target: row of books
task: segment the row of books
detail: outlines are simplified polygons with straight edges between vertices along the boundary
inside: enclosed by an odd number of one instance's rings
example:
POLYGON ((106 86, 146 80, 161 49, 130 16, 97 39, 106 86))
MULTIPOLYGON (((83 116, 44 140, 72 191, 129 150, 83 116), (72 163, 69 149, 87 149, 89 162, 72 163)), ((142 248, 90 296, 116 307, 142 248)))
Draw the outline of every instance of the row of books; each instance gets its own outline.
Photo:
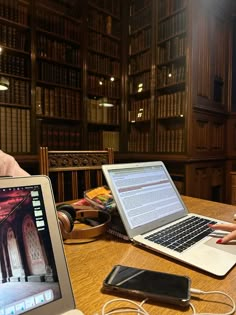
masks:
POLYGON ((89 131, 88 136, 89 151, 90 150, 99 150, 104 149, 111 148, 115 151, 119 151, 119 132, 117 131, 108 131, 102 130, 104 131, 89 131))
POLYGON ((140 72, 151 68, 151 51, 149 50, 140 54, 132 56, 130 59, 129 66, 129 73, 130 75, 135 74, 138 72, 140 72))
POLYGON ((152 33, 150 27, 149 29, 141 30, 143 31, 134 34, 130 39, 129 51, 129 55, 135 54, 140 52, 143 50, 150 48, 151 44, 151 39, 152 33))
POLYGON ((158 132, 157 148, 157 152, 164 153, 184 153, 184 146, 185 136, 184 130, 183 128, 173 129, 164 129, 164 128, 158 132))
POLYGON ((0 91, 0 103, 12 104, 17 105, 30 106, 30 82, 25 80, 20 80, 13 78, 8 78, 9 82, 9 86, 8 90, 0 91))
POLYGON ((25 77, 29 77, 29 70, 27 65, 27 61, 25 56, 20 56, 12 55, 4 51, 1 55, 0 53, 0 72, 3 72, 12 75, 20 76, 25 77))
POLYGON ((118 77, 119 79, 120 75, 120 63, 118 60, 114 60, 106 56, 100 55, 90 52, 88 52, 88 69, 92 69, 93 71, 97 72, 110 76, 118 77))
POLYGON ((89 4, 92 5, 93 5, 99 8, 104 8, 102 9, 109 12, 114 16, 119 17, 120 15, 120 0, 89 0, 89 4))
POLYGON ((158 96, 157 113, 158 118, 182 117, 183 117, 185 112, 186 98, 186 92, 184 91, 178 91, 178 92, 162 95, 158 96))
POLYGON ((181 11, 181 12, 173 16, 172 16, 168 19, 163 21, 158 24, 157 40, 160 41, 166 40, 173 36, 175 36, 182 32, 186 31, 186 13, 185 11, 181 11))
POLYGON ((185 7, 187 1, 185 0, 159 0, 158 3, 158 11, 157 9, 158 14, 158 18, 164 18, 168 16, 185 7))
POLYGON ((36 11, 36 23, 38 28, 45 30, 49 32, 57 34, 64 37, 65 38, 73 41, 80 42, 80 24, 74 20, 68 18, 64 15, 55 14, 55 12, 52 12, 43 8, 38 7, 36 11))
POLYGON ((12 0, 1 0, 0 3, 0 17, 2 17, 5 19, 10 20, 17 23, 25 25, 28 25, 29 21, 29 17, 28 8, 27 4, 23 2, 12 0))
POLYGON ((0 146, 2 150, 11 153, 31 153, 31 139, 30 118, 30 110, 26 109, 17 108, 2 106, 0 106, 0 146))
POLYGON ((120 43, 112 38, 113 37, 108 37, 103 34, 100 34, 95 32, 90 29, 89 31, 88 40, 88 48, 95 51, 106 55, 107 56, 120 59, 120 43))
POLYGON ((136 100, 137 101, 131 100, 129 115, 128 119, 130 121, 128 122, 145 121, 150 120, 151 116, 150 114, 151 100, 149 97, 148 99, 136 100))
POLYGON ((129 33, 131 34, 136 31, 145 27, 151 23, 151 6, 147 6, 137 14, 131 15, 129 21, 129 33))
POLYGON ((120 20, 117 19, 112 17, 111 15, 107 15, 107 13, 101 12, 97 10, 91 9, 89 9, 88 14, 88 25, 92 28, 98 32, 100 32, 108 35, 112 35, 116 37, 120 37, 121 29, 120 24, 120 20))
POLYGON ((53 83, 75 88, 80 88, 81 86, 81 74, 79 70, 71 67, 67 67, 59 64, 55 64, 47 62, 40 60, 38 63, 38 80, 44 81, 51 82, 53 83))
POLYGON ((78 126, 71 126, 47 124, 46 123, 41 125, 41 138, 40 140, 41 146, 46 146, 51 150, 77 150, 80 148, 81 144, 81 134, 80 130, 78 126))
POLYGON ((24 51, 29 51, 29 45, 28 36, 26 32, 18 28, 12 26, 1 24, 0 25, 0 41, 1 45, 11 48, 24 51))
POLYGON ((150 152, 149 144, 150 138, 150 130, 134 128, 136 127, 133 125, 132 124, 131 128, 128 141, 128 151, 131 152, 142 152, 146 153, 150 152))
POLYGON ((88 75, 88 94, 101 96, 105 96, 104 95, 111 98, 120 98, 120 80, 111 81, 110 79, 106 79, 93 75, 88 75))
POLYGON ((169 85, 175 84, 181 82, 183 82, 186 78, 186 69, 185 65, 173 64, 169 65, 171 66, 163 66, 157 73, 157 83, 158 87, 163 87, 169 85))
POLYGON ((140 92, 146 91, 150 90, 150 71, 146 72, 145 72, 134 77, 131 77, 130 80, 130 93, 133 94, 140 92))
POLYGON ((186 43, 187 41, 186 36, 177 36, 165 42, 163 46, 160 44, 157 48, 156 58, 156 62, 157 64, 161 64, 166 63, 172 61, 172 60, 186 55, 186 43))
POLYGON ((97 123, 114 125, 118 125, 119 123, 119 105, 114 101, 115 100, 111 101, 114 105, 113 107, 108 107, 100 106, 101 100, 89 99, 87 99, 87 104, 86 102, 87 108, 87 116, 88 122, 93 123, 97 123))
POLYGON ((80 93, 74 90, 62 88, 54 87, 47 88, 40 86, 36 86, 36 114, 41 115, 48 117, 62 118, 69 119, 79 120, 81 117, 81 98, 80 93))
POLYGON ((80 65, 81 53, 79 48, 67 42, 63 42, 56 39, 53 39, 43 34, 37 34, 37 54, 39 57, 43 57, 52 59, 60 62, 72 64, 75 66, 79 66, 80 65))
POLYGON ((142 10, 146 7, 150 7, 152 3, 152 0, 143 0, 139 1, 132 1, 130 4, 130 15, 134 16, 135 15, 137 14, 137 16, 140 12, 142 10))

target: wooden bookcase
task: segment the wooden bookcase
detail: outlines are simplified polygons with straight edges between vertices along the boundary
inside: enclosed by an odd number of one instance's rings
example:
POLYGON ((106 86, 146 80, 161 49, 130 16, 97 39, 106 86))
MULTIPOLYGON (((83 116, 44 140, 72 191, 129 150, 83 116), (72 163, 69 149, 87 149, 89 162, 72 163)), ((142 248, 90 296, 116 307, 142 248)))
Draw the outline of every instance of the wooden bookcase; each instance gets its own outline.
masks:
POLYGON ((88 139, 87 143, 88 149, 94 150, 99 149, 104 149, 108 147, 113 147, 115 151, 119 151, 119 132, 120 114, 121 92, 121 7, 120 0, 111 0, 107 1, 93 0, 89 0, 87 9, 88 23, 87 34, 88 38, 86 59, 87 57, 87 71, 86 75, 87 79, 87 94, 85 102, 87 110, 87 131, 88 139))
POLYGON ((187 108, 186 104, 187 76, 187 42, 189 29, 187 23, 187 2, 184 0, 179 1, 162 1, 158 2, 157 9, 158 18, 156 38, 155 44, 156 48, 156 85, 155 94, 156 102, 155 106, 156 118, 156 136, 155 151, 159 153, 170 154, 184 154, 186 151, 186 136, 187 108))
POLYGON ((150 137, 151 139, 151 88, 152 42, 152 28, 153 26, 151 22, 152 12, 152 0, 148 1, 130 1, 129 18, 129 56, 128 60, 129 68, 128 67, 129 75, 129 99, 128 126, 129 130, 128 145, 128 152, 152 152, 150 137))
POLYGON ((226 165, 226 133, 229 108, 229 79, 230 33, 231 28, 230 21, 232 1, 223 2, 215 0, 204 1, 176 0, 141 1, 130 1, 130 8, 129 17, 130 23, 129 36, 130 40, 129 61, 130 88, 129 101, 129 122, 127 126, 129 133, 129 154, 119 155, 119 161, 164 160, 180 192, 189 195, 219 201, 224 201, 227 174, 226 165))
POLYGON ((31 101, 30 97, 31 85, 31 67, 30 44, 31 32, 29 22, 29 13, 30 7, 28 1, 19 1, 15 3, 11 1, 1 1, 0 10, 0 28, 1 40, 0 63, 0 76, 9 81, 9 89, 4 91, 0 91, 0 145, 1 149, 12 154, 18 153, 22 154, 31 153, 31 145, 32 141, 31 136, 31 101))
POLYGON ((37 120, 39 127, 38 132, 39 144, 50 149, 78 149, 81 145, 81 115, 82 109, 81 94, 82 78, 81 49, 81 18, 77 13, 80 9, 69 5, 66 6, 56 2, 51 5, 47 2, 39 1, 34 3, 35 13, 35 23, 33 26, 35 29, 35 46, 36 64, 35 109, 37 120))

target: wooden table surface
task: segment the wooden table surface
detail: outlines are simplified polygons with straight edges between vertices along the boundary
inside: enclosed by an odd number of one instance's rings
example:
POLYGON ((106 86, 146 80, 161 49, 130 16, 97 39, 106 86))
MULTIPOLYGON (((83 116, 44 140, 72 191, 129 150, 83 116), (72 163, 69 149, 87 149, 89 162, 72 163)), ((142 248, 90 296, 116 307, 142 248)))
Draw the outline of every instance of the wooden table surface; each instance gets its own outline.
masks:
MULTIPOLYGON (((106 234, 98 240, 85 244, 64 245, 77 307, 86 315, 93 315, 101 314, 102 305, 116 296, 101 293, 102 282, 106 276, 115 264, 120 264, 159 271, 189 276, 192 282, 192 287, 206 291, 215 290, 220 290, 226 292, 236 301, 236 266, 223 278, 218 278, 194 268, 156 253, 134 246, 129 242, 123 241, 110 235, 106 234)), ((233 222, 233 216, 236 211, 236 207, 234 206, 183 196, 183 199, 190 212, 194 212, 227 221, 233 222)), ((217 295, 205 295, 200 298, 190 298, 196 308, 197 312, 217 313, 225 313, 231 310, 229 301, 226 297, 217 295)), ((175 306, 165 305, 159 303, 153 304, 146 302, 143 307, 148 311, 150 315, 165 315, 192 314, 191 308, 181 309, 175 306)))

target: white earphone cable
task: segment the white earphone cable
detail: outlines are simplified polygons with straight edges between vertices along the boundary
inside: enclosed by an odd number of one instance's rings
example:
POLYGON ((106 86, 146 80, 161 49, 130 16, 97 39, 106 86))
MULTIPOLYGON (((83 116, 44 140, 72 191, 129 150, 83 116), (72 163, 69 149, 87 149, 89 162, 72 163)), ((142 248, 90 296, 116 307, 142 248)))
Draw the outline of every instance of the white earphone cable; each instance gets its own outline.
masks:
POLYGON ((230 315, 234 314, 235 310, 236 310, 236 306, 234 301, 227 293, 220 291, 204 291, 197 289, 191 288, 190 291, 193 294, 199 294, 203 295, 210 294, 218 294, 226 296, 231 302, 232 309, 229 312, 225 313, 197 313, 195 308, 193 304, 191 303, 190 302, 190 307, 191 307, 193 311, 193 315, 230 315))
POLYGON ((113 299, 105 303, 102 308, 102 315, 106 315, 117 314, 126 313, 130 312, 139 315, 149 315, 149 313, 143 308, 143 304, 145 303, 147 299, 143 301, 139 304, 131 300, 122 298, 115 298, 117 299, 113 299), (118 302, 123 302, 127 304, 133 304, 131 305, 135 307, 127 307, 129 306, 113 309, 109 311, 106 311, 106 308, 110 305, 118 302))
MULTIPOLYGON (((131 300, 123 298, 117 298, 110 300, 103 305, 101 315, 108 315, 129 313, 133 313, 137 315, 150 315, 143 307, 144 303, 148 300, 146 299, 144 300, 140 303, 135 302, 131 300), (125 306, 113 308, 107 311, 106 309, 113 304, 118 303, 118 302, 122 302, 128 306, 125 306), (131 306, 127 305, 131 304, 131 306)), ((198 289, 192 288, 191 287, 190 291, 192 295, 196 294, 197 295, 218 294, 226 296, 231 302, 232 309, 228 312, 224 313, 198 313, 196 310, 195 306, 191 303, 189 303, 189 305, 193 311, 192 315, 232 315, 234 314, 236 309, 236 305, 233 299, 226 293, 222 291, 203 291, 198 289)))

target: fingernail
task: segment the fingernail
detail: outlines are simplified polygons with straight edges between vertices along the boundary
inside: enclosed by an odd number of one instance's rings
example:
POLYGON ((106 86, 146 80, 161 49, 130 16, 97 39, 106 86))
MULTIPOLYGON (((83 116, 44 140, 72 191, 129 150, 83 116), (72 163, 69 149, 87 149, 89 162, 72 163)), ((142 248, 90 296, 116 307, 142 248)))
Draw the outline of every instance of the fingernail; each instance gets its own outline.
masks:
POLYGON ((218 239, 216 242, 217 244, 221 244, 222 243, 222 239, 218 239))

